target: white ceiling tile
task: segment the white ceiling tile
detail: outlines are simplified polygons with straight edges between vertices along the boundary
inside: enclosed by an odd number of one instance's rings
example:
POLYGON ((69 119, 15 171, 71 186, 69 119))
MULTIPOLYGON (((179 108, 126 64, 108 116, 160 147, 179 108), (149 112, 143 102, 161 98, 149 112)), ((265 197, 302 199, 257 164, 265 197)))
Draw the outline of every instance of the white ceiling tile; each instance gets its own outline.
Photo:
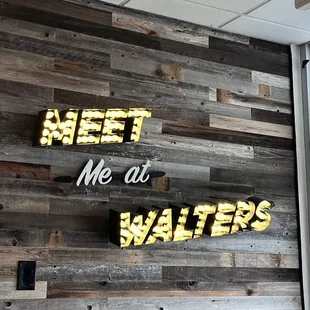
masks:
POLYGON ((240 13, 244 13, 249 11, 265 3, 267 1, 265 0, 183 0, 186 1, 198 3, 205 5, 210 6, 221 9, 235 12, 240 13))
POLYGON ((228 21, 237 16, 237 14, 197 4, 195 4, 181 0, 132 0, 125 6, 132 8, 153 13, 187 21, 194 23, 211 27, 217 27, 222 24, 228 21))
POLYGON ((242 16, 222 27, 224 30, 252 37, 275 42, 285 44, 298 44, 305 43, 310 41, 310 32, 276 24, 270 22, 264 21, 249 17, 245 16, 242 16))
POLYGON ((295 0, 272 0, 272 1, 255 10, 248 15, 265 20, 283 24, 289 26, 296 27, 307 30, 310 30, 310 10, 306 11, 298 10, 295 7, 295 0))

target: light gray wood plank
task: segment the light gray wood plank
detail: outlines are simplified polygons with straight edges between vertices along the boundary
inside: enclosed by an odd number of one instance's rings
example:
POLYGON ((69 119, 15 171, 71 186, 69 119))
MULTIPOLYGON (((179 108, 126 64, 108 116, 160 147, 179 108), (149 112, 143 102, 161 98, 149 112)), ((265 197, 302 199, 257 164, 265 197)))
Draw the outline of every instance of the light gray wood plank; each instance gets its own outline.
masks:
POLYGON ((184 299, 180 298, 174 299, 173 298, 167 299, 135 299, 109 299, 109 304, 108 302, 109 309, 116 310, 130 309, 141 310, 153 310, 157 309, 182 310, 192 309, 193 310, 201 310, 202 308, 211 309, 215 309, 228 310, 232 309, 241 310, 251 309, 252 310, 258 310, 262 309, 271 310, 281 309, 290 310, 296 309, 301 310, 301 299, 297 297, 264 297, 260 296, 258 297, 252 296, 254 297, 241 297, 197 298, 188 298, 184 299))
POLYGON ((257 288, 259 296, 301 296, 301 287, 300 283, 296 282, 281 282, 283 283, 277 282, 279 283, 275 282, 270 283, 266 282, 259 282, 257 288))
POLYGON ((162 132, 162 127, 163 123, 161 119, 151 118, 146 118, 143 120, 142 131, 145 132, 150 133, 154 133, 161 134, 162 132))
POLYGON ((243 132, 248 132, 256 134, 280 137, 291 139, 293 138, 293 131, 291 126, 272 124, 263 122, 255 121, 243 120, 236 118, 222 116, 211 114, 210 117, 210 127, 217 128, 232 130, 243 132))
MULTIPOLYGON (((266 160, 242 158, 234 157, 234 155, 229 153, 231 151, 227 148, 227 154, 231 156, 213 154, 212 152, 208 153, 198 152, 193 153, 188 150, 182 150, 182 152, 175 148, 163 149, 163 161, 170 162, 201 166, 202 167, 208 167, 222 169, 226 169, 228 168, 235 171, 240 171, 240 167, 242 167, 242 170, 251 173, 257 173, 258 171, 262 173, 274 175, 284 175, 293 176, 294 172, 294 161, 287 161, 283 162, 279 159, 275 160, 266 160)), ((226 148, 223 148, 222 153, 226 150, 226 148)))
POLYGON ((292 94, 290 90, 291 89, 286 89, 278 87, 272 86, 271 88, 270 97, 273 99, 285 102, 292 103, 292 94))
POLYGON ((148 60, 142 60, 139 58, 127 57, 124 55, 119 56, 117 55, 111 55, 111 67, 115 69, 135 73, 151 76, 156 76, 168 81, 182 82, 197 85, 227 89, 232 91, 249 93, 253 95, 259 95, 259 87, 248 80, 241 79, 244 77, 237 71, 230 67, 227 71, 217 69, 215 65, 210 65, 208 69, 203 70, 193 70, 185 68, 181 66, 173 66, 148 60))
POLYGON ((288 103, 261 97, 249 95, 250 94, 242 94, 221 89, 216 89, 216 95, 214 90, 209 100, 217 101, 222 103, 235 105, 239 106, 265 110, 269 111, 285 113, 290 114, 292 113, 292 105, 288 103))
POLYGON ((114 298, 104 299, 53 299, 44 301, 26 300, 13 301, 10 309, 15 310, 52 310, 56 309, 63 310, 83 310, 87 309, 96 310, 146 310, 156 310, 160 309, 179 310, 185 310, 189 309, 196 310, 202 310, 201 306, 208 309, 215 309, 228 310, 232 309, 241 310, 248 310, 246 309, 257 310, 263 309, 270 310, 276 310, 280 309, 287 310, 302 310, 301 298, 297 297, 265 297, 259 296, 255 297, 225 297, 213 298, 215 297, 187 298, 150 298, 146 299, 120 298, 114 298))
POLYGON ((252 71, 252 78, 254 83, 261 84, 283 88, 288 89, 290 88, 290 79, 287 77, 285 77, 277 75, 261 72, 256 71, 252 71))
MULTIPOLYGON (((10 301, 10 310, 56 310, 54 309, 63 310, 108 310, 107 299, 83 299, 79 298, 75 299, 69 298, 71 299, 55 299, 49 300, 51 299, 41 300, 14 300, 10 301)), ((0 310, 5 310, 8 309, 4 307, 0 310)))
POLYGON ((120 13, 116 12, 112 14, 112 26, 115 27, 129 30, 145 34, 168 39, 196 45, 208 47, 209 45, 209 36, 210 32, 201 29, 194 31, 189 31, 181 26, 173 25, 173 23, 160 23, 155 20, 147 20, 144 18, 120 13))
POLYGON ((292 268, 299 269, 299 255, 275 255, 259 254, 237 253, 235 255, 235 266, 238 267, 262 268, 292 268))
POLYGON ((143 134, 139 142, 146 144, 154 146, 161 147, 169 149, 182 150, 194 152, 201 152, 205 154, 231 157, 242 158, 254 158, 254 151, 253 147, 239 144, 228 143, 217 141, 213 141, 204 139, 200 139, 164 134, 159 135, 159 134, 148 133, 147 135, 143 134))
POLYGON ((21 299, 46 299, 47 297, 47 282, 45 281, 36 281, 35 286, 35 290, 18 290, 16 289, 17 285, 17 281, 13 282, 4 281, 0 281, 0 300, 8 300, 12 299, 16 300, 21 299))

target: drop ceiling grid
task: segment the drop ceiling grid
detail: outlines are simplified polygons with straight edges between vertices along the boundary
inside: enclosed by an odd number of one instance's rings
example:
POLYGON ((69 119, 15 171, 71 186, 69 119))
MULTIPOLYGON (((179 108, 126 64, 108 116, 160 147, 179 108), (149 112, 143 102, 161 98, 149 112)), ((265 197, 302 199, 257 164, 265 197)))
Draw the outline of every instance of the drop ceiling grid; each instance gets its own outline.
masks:
POLYGON ((300 44, 310 41, 310 10, 306 11, 296 10, 294 4, 294 0, 193 0, 104 0, 108 2, 121 5, 131 8, 186 21, 214 28, 220 28, 226 31, 285 44, 300 44))

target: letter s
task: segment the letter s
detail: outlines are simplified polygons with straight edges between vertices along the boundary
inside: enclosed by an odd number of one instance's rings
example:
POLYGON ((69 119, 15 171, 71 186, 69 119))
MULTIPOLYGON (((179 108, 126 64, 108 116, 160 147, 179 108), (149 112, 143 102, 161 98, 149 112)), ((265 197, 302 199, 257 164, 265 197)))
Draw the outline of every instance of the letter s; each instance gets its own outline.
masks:
POLYGON ((271 220, 271 215, 267 212, 266 211, 271 209, 274 207, 274 203, 270 201, 264 200, 262 200, 257 204, 257 201, 253 201, 257 205, 256 210, 255 214, 250 222, 251 224, 251 229, 255 231, 262 231, 266 229, 270 224, 271 220))

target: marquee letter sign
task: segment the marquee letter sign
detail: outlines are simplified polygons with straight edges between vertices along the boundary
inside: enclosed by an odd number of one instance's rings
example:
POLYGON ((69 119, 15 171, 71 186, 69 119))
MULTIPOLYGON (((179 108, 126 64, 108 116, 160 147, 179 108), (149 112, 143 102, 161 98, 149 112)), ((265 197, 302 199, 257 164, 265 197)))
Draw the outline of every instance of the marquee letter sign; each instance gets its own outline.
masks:
POLYGON ((204 234, 211 236, 219 236, 248 231, 263 231, 270 225, 271 217, 267 211, 274 207, 274 203, 270 201, 260 199, 256 197, 252 197, 245 201, 240 201, 236 203, 220 202, 222 203, 209 203, 200 204, 195 206, 187 204, 172 204, 167 208, 154 207, 150 208, 140 207, 135 215, 129 212, 119 212, 114 210, 110 210, 110 241, 115 244, 121 247, 127 247, 131 245, 153 244, 157 239, 165 242, 186 240, 194 238, 200 238, 204 234))
POLYGON ((37 129, 37 135, 34 140, 34 145, 43 146, 53 145, 90 144, 117 143, 130 142, 135 142, 139 141, 144 118, 151 118, 151 110, 142 108, 132 108, 130 109, 83 109, 85 110, 72 109, 65 111, 59 113, 57 109, 50 109, 39 113, 39 119, 37 129))

